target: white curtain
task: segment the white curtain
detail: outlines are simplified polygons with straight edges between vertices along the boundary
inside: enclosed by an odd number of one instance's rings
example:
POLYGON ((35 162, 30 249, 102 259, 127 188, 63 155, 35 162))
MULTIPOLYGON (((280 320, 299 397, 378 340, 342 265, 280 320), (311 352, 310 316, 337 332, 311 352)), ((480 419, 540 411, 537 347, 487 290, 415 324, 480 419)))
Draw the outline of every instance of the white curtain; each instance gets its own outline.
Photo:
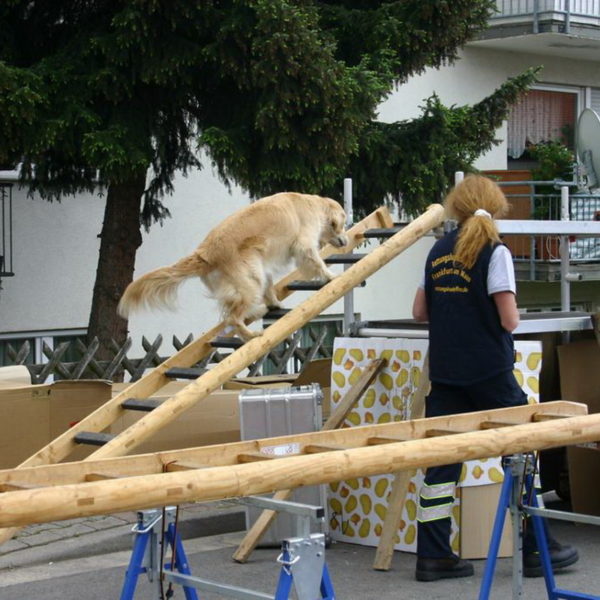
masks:
POLYGON ((534 90, 521 99, 512 109, 508 121, 507 144, 508 155, 514 159, 520 157, 525 150, 527 144, 536 144, 541 142, 560 139, 562 134, 561 128, 565 125, 564 108, 565 97, 563 93, 538 91, 534 90))

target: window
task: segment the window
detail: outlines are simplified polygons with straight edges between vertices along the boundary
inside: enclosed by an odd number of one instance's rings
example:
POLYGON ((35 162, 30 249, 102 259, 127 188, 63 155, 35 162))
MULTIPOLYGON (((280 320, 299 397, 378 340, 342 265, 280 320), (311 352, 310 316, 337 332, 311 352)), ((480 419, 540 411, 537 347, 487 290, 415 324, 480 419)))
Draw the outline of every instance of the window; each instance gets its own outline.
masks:
POLYGON ((513 106, 508 119, 507 142, 507 149, 509 161, 527 158, 527 150, 528 146, 550 141, 560 141, 572 150, 574 146, 574 135, 579 103, 579 95, 578 90, 568 91, 561 91, 541 89, 533 89, 513 106))

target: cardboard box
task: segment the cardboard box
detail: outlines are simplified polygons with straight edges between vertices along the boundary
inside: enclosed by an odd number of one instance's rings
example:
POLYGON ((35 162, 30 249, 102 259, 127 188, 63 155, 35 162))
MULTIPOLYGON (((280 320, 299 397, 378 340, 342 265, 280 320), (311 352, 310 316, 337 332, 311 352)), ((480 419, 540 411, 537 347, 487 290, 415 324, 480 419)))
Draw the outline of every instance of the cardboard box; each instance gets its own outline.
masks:
MULTIPOLYGON (((111 389, 111 382, 96 380, 79 380, 75 381, 61 381, 50 384, 32 385, 0 389, 0 468, 14 468, 52 441, 74 424, 110 399, 111 389)), ((95 448, 83 446, 70 455, 69 460, 80 460, 91 453, 95 448)))
MULTIPOLYGON (((587 404, 589 414, 600 412, 600 348, 596 340, 583 340, 558 347, 562 399, 587 404)), ((571 446, 567 448, 567 456, 571 505, 574 512, 600 516, 600 491, 594 483, 600 478, 600 453, 597 449, 571 446)))
MULTIPOLYGON (((460 503, 460 557, 466 559, 478 559, 487 556, 502 484, 498 483, 479 486, 462 487, 460 491, 461 496, 460 503)), ((503 532, 498 554, 499 557, 509 557, 513 555, 511 515, 507 508, 503 532)))
MULTIPOLYGON (((199 446, 235 442, 240 440, 239 408, 238 404, 239 390, 216 390, 187 410, 176 419, 159 430, 151 437, 133 450, 136 454, 188 448, 199 446)), ((126 411, 122 417, 116 421, 110 429, 111 433, 118 434, 144 416, 146 413, 134 411, 126 411)), ((166 400, 185 388, 190 383, 176 381, 168 384, 150 398, 154 399, 166 400)), ((113 384, 113 395, 120 392, 127 384, 113 384)))

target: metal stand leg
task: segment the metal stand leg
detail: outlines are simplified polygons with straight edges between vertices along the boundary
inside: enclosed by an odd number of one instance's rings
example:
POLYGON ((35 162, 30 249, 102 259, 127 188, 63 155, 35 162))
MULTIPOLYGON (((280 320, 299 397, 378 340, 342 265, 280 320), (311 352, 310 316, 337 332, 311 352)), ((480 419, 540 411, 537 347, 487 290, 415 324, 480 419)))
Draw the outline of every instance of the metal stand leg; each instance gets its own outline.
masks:
MULTIPOLYGON (((547 592, 549 600, 600 600, 600 596, 591 595, 556 588, 549 549, 544 516, 550 516, 565 520, 585 522, 595 522, 596 517, 547 510, 540 508, 533 476, 534 467, 523 454, 506 458, 505 477, 501 492, 480 593, 479 600, 488 600, 494 572, 497 560, 500 541, 507 508, 510 508, 513 519, 514 542, 515 554, 513 560, 513 599, 522 598, 522 526, 524 515, 529 514, 533 526, 547 592), (529 504, 523 501, 522 492, 529 500, 529 504)), ((596 523, 600 524, 600 518, 596 523)))
POLYGON ((509 508, 514 485, 515 477, 508 468, 506 468, 496 514, 487 558, 481 587, 480 589, 479 600, 488 600, 491 588, 500 544, 505 520, 506 510, 509 508))
POLYGON ((149 538, 148 534, 142 534, 136 536, 130 561, 126 572, 125 579, 120 598, 120 600, 133 600, 136 586, 139 575, 146 572, 146 568, 143 566, 143 562, 149 538))
MULTIPOLYGON (((139 576, 144 573, 148 574, 148 579, 156 584, 156 596, 160 599, 160 580, 162 568, 160 564, 160 546, 162 534, 161 522, 162 518, 162 511, 156 510, 138 512, 138 521, 133 530, 136 534, 134 546, 121 594, 120 600, 133 600, 139 576)), ((187 558, 180 538, 176 531, 174 523, 169 522, 163 543, 175 550, 175 568, 181 573, 186 575, 190 574, 187 558)), ((195 588, 184 586, 185 600, 199 600, 195 588)), ((172 521, 174 517, 174 508, 167 508, 167 518, 172 521)), ((173 570, 173 565, 166 565, 169 569, 173 570)))

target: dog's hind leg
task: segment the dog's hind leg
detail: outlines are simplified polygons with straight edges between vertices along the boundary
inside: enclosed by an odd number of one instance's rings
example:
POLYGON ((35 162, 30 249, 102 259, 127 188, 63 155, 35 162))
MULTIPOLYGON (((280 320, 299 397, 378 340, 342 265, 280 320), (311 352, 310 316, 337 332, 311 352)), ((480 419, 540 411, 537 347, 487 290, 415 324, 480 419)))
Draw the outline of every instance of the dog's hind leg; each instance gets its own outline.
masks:
POLYGON ((282 305, 276 293, 271 276, 267 276, 266 281, 265 288, 263 296, 265 303, 268 308, 281 308, 282 305))

